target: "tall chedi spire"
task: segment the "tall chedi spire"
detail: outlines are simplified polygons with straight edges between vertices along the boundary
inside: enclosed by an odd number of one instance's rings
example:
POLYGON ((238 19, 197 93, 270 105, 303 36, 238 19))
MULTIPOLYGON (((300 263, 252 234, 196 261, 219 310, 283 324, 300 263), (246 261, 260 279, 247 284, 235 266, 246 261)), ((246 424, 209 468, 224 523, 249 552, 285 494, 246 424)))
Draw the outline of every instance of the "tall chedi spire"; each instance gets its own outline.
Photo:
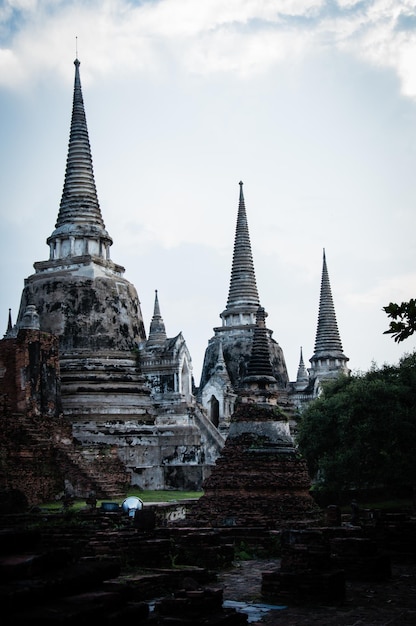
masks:
POLYGON ((96 191, 91 152, 79 71, 80 61, 76 58, 72 114, 65 177, 60 207, 55 230, 47 241, 50 248, 50 259, 57 259, 88 254, 92 254, 102 258, 109 259, 109 249, 113 242, 105 228, 96 191))
MULTIPOLYGON (((225 310, 220 315, 222 326, 214 328, 215 336, 210 339, 205 355, 198 394, 198 398, 206 409, 218 402, 219 406, 224 408, 224 413, 219 415, 220 428, 227 428, 234 406, 236 395, 243 379, 247 376, 249 363, 256 326, 256 317, 260 306, 260 302, 255 275, 242 182, 240 184, 238 210, 233 252, 231 275, 228 298, 225 310), (231 390, 227 390, 216 383, 215 374, 220 349, 222 349, 231 384, 231 390)), ((262 331, 269 350, 271 371, 279 388, 283 391, 289 381, 283 352, 279 345, 272 337, 273 332, 264 325, 262 331)), ((268 313, 262 308, 264 321, 268 313)))
POLYGON ((250 240, 243 191, 243 182, 239 181, 240 190, 238 212, 233 255, 231 276, 228 299, 225 311, 221 315, 225 325, 255 324, 255 319, 257 310, 260 304, 256 281, 250 240))
POLYGON ((325 249, 323 252, 323 264, 321 284, 319 306, 318 320, 314 353, 310 360, 311 365, 310 372, 310 376, 321 380, 336 377, 341 373, 348 374, 349 372, 347 365, 349 359, 344 355, 336 318, 326 260, 325 249))

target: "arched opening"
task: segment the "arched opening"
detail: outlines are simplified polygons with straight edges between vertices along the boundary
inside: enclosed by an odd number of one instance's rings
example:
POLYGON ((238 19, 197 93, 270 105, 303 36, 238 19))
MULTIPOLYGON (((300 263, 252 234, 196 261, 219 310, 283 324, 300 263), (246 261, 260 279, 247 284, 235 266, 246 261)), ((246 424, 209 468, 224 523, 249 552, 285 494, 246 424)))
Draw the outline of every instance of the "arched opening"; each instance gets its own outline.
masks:
POLYGON ((218 427, 219 423, 219 402, 213 394, 209 402, 209 416, 212 423, 217 427, 218 427))

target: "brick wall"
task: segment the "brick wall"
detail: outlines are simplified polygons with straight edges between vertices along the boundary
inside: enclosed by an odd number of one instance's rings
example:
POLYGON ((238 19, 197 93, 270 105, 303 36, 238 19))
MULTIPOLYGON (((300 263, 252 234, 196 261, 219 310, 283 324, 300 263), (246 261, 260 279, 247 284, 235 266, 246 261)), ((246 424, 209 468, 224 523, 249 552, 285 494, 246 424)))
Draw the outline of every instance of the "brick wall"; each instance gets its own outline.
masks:
POLYGON ((23 413, 27 415, 57 415, 61 414, 60 389, 60 375, 58 353, 58 340, 55 336, 35 330, 25 330, 19 331, 17 338, 3 339, 0 343, 0 385, 2 402, 1 409, 2 413, 23 413))
POLYGON ((16 338, 3 339, 0 343, 0 486, 0 490, 4 492, 16 491, 23 494, 29 504, 35 504, 51 498, 64 488, 63 475, 57 460, 54 442, 57 431, 66 429, 61 414, 59 369, 58 354, 58 339, 52 335, 35 330, 21 330, 16 338))

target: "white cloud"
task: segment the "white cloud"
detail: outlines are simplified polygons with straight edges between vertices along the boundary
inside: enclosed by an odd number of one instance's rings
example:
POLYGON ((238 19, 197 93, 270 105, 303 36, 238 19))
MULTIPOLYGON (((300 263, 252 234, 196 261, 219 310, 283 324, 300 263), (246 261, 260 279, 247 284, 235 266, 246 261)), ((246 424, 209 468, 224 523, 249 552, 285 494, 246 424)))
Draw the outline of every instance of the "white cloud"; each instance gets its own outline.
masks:
POLYGON ((362 3, 362 0, 337 0, 337 5, 342 8, 347 9, 358 6, 362 3))
POLYGON ((309 36, 302 33, 271 30, 266 30, 260 34, 256 32, 244 33, 236 30, 222 29, 214 33, 209 33, 200 38, 192 47, 191 53, 185 56, 185 67, 194 74, 206 74, 218 72, 236 73, 243 77, 267 73, 274 64, 285 61, 291 64, 298 61, 308 44, 309 36))
POLYGON ((39 5, 39 0, 5 0, 0 8, 0 22, 3 21, 8 20, 12 14, 16 10, 22 12, 30 13, 34 13, 38 9, 39 5))
MULTIPOLYGON (((394 69, 401 81, 403 95, 416 99, 416 35, 414 27, 403 27, 409 19, 416 20, 416 8, 415 3, 407 0, 376 0, 361 7, 360 3, 356 3, 357 10, 330 20, 320 26, 323 30, 327 29, 334 39, 330 44, 337 42, 340 49, 347 51, 374 65, 394 69)), ((342 5, 350 9, 348 2, 342 5)))
POLYGON ((88 58, 88 69, 82 73, 85 81, 95 74, 169 71, 172 61, 179 67, 194 74, 235 73, 244 76, 267 72, 273 65, 298 59, 312 51, 331 46, 362 58, 371 63, 394 69, 402 82, 404 95, 416 98, 416 35, 413 29, 399 26, 416 17, 416 8, 411 0, 376 0, 365 4, 351 0, 338 0, 338 10, 330 12, 324 0, 228 0, 207 0, 197 3, 193 0, 164 0, 134 5, 124 0, 112 0, 75 3, 28 0, 9 0, 0 13, 4 29, 10 19, 10 33, 1 56, 0 84, 10 87, 37 77, 40 72, 50 68, 66 77, 68 51, 75 50, 75 37, 78 37, 80 58, 88 58), (14 24, 12 16, 15 10, 23 16, 17 28, 14 24))
POLYGON ((414 98, 416 98, 416 35, 412 35, 412 40, 404 43, 398 53, 397 65, 397 69, 402 85, 402 91, 404 95, 414 98))
POLYGON ((230 26, 245 25, 254 20, 267 23, 280 23, 285 16, 305 16, 312 15, 324 4, 323 0, 271 0, 229 0, 225 2, 221 0, 207 0, 196 4, 194 0, 164 0, 157 3, 144 5, 143 10, 136 13, 137 21, 137 27, 141 23, 146 31, 154 35, 170 37, 195 37, 224 26, 230 26))
POLYGON ((291 374, 295 376, 301 343, 307 360, 312 353, 317 314, 322 252, 325 246, 342 339, 353 366, 367 367, 372 357, 380 361, 397 345, 382 334, 388 323, 381 306, 414 296, 414 206, 415 108, 411 98, 416 99, 414 0, 337 1, 207 0, 45 2, 10 2, 0 8, 0 75, 2 115, 10 121, 2 152, 1 210, 7 217, 2 255, 4 267, 14 257, 3 293, 2 313, 20 296, 23 278, 31 273, 33 261, 47 258, 46 237, 53 231, 64 174, 75 54, 75 36, 81 61, 81 74, 99 198, 105 222, 114 241, 112 260, 123 265, 143 300, 148 328, 155 288, 159 288, 165 322, 172 334, 183 330, 197 368, 226 300, 238 198, 238 180, 243 179, 259 291, 277 340, 282 344, 291 374))
POLYGON ((90 71, 99 73, 155 70, 172 59, 192 72, 235 71, 242 73, 261 71, 301 48, 300 37, 289 29, 271 30, 270 24, 278 25, 285 16, 308 15, 323 4, 321 0, 302 1, 292 0, 277 4, 273 1, 233 0, 227 3, 220 0, 212 0, 196 4, 187 0, 171 0, 135 6, 124 2, 107 2, 63 5, 59 11, 51 11, 49 3, 29 4, 26 8, 26 19, 22 21, 20 29, 13 36, 14 65, 4 62, 3 84, 11 81, 16 63, 20 64, 20 80, 27 80, 37 74, 36 67, 44 70, 50 66, 65 72, 61 57, 75 47, 75 37, 78 37, 80 57, 88 56, 90 71))
POLYGON ((14 88, 22 83, 25 77, 25 73, 22 66, 14 52, 10 49, 0 49, 0 75, 2 79, 0 77, 0 83, 9 88, 14 88))

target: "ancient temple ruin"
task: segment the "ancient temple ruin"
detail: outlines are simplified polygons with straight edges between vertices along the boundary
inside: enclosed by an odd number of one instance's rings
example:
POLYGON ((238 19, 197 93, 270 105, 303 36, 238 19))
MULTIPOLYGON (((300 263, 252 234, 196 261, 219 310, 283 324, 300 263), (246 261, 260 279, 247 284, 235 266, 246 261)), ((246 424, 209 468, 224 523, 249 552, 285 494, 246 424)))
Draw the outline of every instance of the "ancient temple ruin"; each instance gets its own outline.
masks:
MULTIPOLYGON (((18 386, 21 374, 18 363, 10 360, 13 349, 17 349, 21 331, 31 329, 57 339, 59 398, 60 413, 69 429, 63 439, 69 440, 65 455, 74 457, 64 470, 66 484, 76 492, 85 492, 89 481, 104 492, 113 493, 125 482, 140 489, 198 489, 209 476, 229 434, 236 433, 235 415, 238 423, 252 422, 250 402, 244 400, 247 388, 258 399, 258 391, 273 390, 268 401, 285 419, 280 421, 279 432, 295 425, 297 411, 319 394, 323 380, 349 372, 339 336, 326 263, 324 256, 315 351, 308 371, 304 365, 302 349, 296 382, 290 382, 282 349, 265 322, 267 314, 260 304, 255 275, 242 182, 240 187, 229 292, 225 309, 219 314, 223 324, 215 329, 206 349, 199 388, 194 385, 192 360, 182 331, 168 337, 156 290, 153 314, 147 336, 136 287, 124 277, 124 268, 112 260, 110 252, 113 242, 105 226, 96 189, 80 76, 80 62, 76 58, 71 124, 63 189, 55 228, 47 239, 49 259, 33 263, 35 272, 26 277, 16 324, 9 322, 5 337, 8 347, 0 350, 0 377, 3 407, 9 407, 10 384, 5 385, 7 368, 14 368, 13 379, 18 386), (260 385, 256 369, 252 382, 255 335, 260 333, 268 355, 268 374, 260 385), (91 468, 104 453, 122 468, 109 472, 109 482, 100 486, 91 468), (71 445, 77 447, 78 453, 69 452, 71 445)), ((22 427, 22 441, 28 426, 19 410, 14 405, 13 413, 22 427)), ((271 414, 268 405, 264 424, 268 429, 271 414)), ((280 438, 280 450, 286 449, 280 438)), ((236 444, 232 435, 229 446, 236 444)))
POLYGON ((269 351, 269 336, 265 323, 265 310, 259 306, 254 332, 252 348, 245 375, 240 384, 235 410, 231 418, 228 436, 224 447, 211 474, 203 485, 204 493, 189 516, 189 524, 218 527, 259 527, 273 529, 288 527, 294 528, 317 523, 322 516, 310 493, 311 483, 305 460, 298 454, 290 432, 290 415, 286 394, 279 389, 279 384, 274 376, 269 351))
POLYGON ((202 412, 198 410, 193 392, 192 360, 181 332, 172 339, 166 336, 156 296, 155 311, 147 339, 138 295, 135 286, 124 278, 124 268, 111 260, 110 251, 113 241, 105 227, 97 195, 80 76, 80 62, 76 58, 72 114, 64 185, 55 229, 48 238, 49 259, 34 264, 35 273, 26 278, 16 325, 5 334, 9 338, 19 333, 30 310, 36 317, 39 330, 58 338, 62 413, 71 426, 73 439, 92 459, 104 449, 115 451, 130 477, 130 483, 144 489, 180 488, 185 489, 198 489, 223 445, 223 439, 202 412))

